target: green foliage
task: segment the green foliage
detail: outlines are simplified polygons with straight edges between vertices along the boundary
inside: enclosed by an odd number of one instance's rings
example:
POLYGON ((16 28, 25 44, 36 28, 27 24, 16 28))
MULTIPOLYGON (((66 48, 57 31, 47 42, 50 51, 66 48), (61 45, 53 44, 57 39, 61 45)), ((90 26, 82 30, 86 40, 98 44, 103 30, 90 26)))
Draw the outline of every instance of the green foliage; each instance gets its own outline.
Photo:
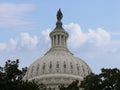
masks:
POLYGON ((32 82, 25 81, 27 82, 21 81, 22 82, 17 82, 13 83, 12 87, 13 85, 12 90, 39 90, 39 85, 35 83, 37 82, 32 81, 32 82))
POLYGON ((41 86, 34 81, 30 82, 26 81, 23 81, 22 79, 24 76, 27 70, 27 68, 26 67, 22 69, 23 70, 18 69, 19 60, 17 59, 16 61, 12 61, 10 60, 6 61, 5 66, 4 67, 0 67, 0 90, 41 90, 38 88, 41 86))
POLYGON ((100 75, 96 75, 92 73, 93 74, 88 75, 84 80, 84 81, 81 82, 81 87, 83 87, 84 88, 85 86, 85 90, 102 90, 98 88, 102 87, 101 86, 100 83, 101 85, 101 80, 99 76, 100 75))
POLYGON ((18 78, 19 80, 22 73, 22 71, 18 69, 19 60, 17 59, 16 61, 12 61, 8 60, 5 65, 4 70, 5 68, 5 72, 7 76, 8 80, 13 81, 17 80, 18 78))
POLYGON ((104 69, 104 68, 100 71, 103 71, 99 74, 94 74, 92 73, 86 77, 84 79, 81 83, 80 87, 84 89, 85 90, 120 90, 120 70, 116 68, 112 69, 104 69))
POLYGON ((70 85, 69 83, 68 87, 65 87, 63 84, 59 86, 59 89, 62 90, 79 90, 79 86, 78 85, 79 81, 77 80, 75 81, 73 81, 70 85))

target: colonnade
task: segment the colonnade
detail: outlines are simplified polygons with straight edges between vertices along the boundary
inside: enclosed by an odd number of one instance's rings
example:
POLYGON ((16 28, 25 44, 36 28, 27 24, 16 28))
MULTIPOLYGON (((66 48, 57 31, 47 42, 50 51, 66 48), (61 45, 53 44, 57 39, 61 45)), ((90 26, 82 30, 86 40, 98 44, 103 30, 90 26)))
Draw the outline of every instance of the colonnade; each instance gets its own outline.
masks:
POLYGON ((66 41, 67 37, 65 35, 57 34, 55 35, 54 35, 50 38, 52 38, 52 47, 61 46, 62 47, 66 47, 66 41))

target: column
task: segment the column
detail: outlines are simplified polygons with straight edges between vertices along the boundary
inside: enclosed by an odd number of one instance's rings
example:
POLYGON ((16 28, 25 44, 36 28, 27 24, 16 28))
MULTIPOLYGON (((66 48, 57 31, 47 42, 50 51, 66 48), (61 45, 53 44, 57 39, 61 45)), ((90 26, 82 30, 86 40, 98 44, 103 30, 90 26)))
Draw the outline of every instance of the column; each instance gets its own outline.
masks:
POLYGON ((60 35, 58 35, 58 46, 60 46, 60 35))
POLYGON ((56 47, 58 44, 58 35, 56 35, 56 47))
POLYGON ((63 45, 65 48, 65 36, 63 36, 63 45))
POLYGON ((63 35, 60 35, 60 47, 62 44, 61 40, 62 36, 63 35))

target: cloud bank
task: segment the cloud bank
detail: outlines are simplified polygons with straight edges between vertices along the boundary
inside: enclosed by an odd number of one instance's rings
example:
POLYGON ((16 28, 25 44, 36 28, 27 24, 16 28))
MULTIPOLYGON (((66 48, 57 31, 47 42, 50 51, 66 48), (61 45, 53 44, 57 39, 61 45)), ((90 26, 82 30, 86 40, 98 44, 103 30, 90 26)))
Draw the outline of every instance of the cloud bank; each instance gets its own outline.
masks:
POLYGON ((97 30, 90 29, 85 33, 83 32, 79 24, 71 23, 68 25, 66 25, 64 26, 66 30, 70 33, 70 35, 68 43, 72 48, 79 48, 84 45, 87 44, 91 44, 98 47, 101 46, 108 45, 110 42, 111 38, 110 34, 103 29, 101 28, 95 29, 97 30))
POLYGON ((25 32, 20 34, 20 38, 16 38, 14 39, 12 38, 8 41, 10 42, 4 43, 0 43, 0 51, 5 51, 3 50, 11 51, 24 50, 32 50, 36 48, 38 44, 39 40, 37 36, 33 36, 33 37, 28 34, 30 33, 25 32))
MULTIPOLYGON (((67 25, 64 25, 65 31, 66 29, 69 33, 68 46, 73 49, 77 49, 76 50, 81 48, 82 47, 87 45, 89 48, 89 46, 96 47, 104 47, 108 46, 111 42, 111 37, 109 33, 103 29, 101 28, 95 29, 97 30, 89 29, 88 30, 88 31, 84 33, 81 28, 79 24, 71 23, 67 25)), ((42 31, 41 30, 40 36, 36 36, 36 35, 32 37, 28 32, 23 32, 21 33, 19 38, 14 38, 16 39, 11 38, 7 44, 5 43, 0 43, 1 48, 0 49, 0 50, 11 49, 13 50, 18 49, 27 49, 29 50, 37 48, 38 44, 40 44, 41 41, 45 41, 41 43, 43 43, 46 47, 47 46, 49 42, 50 45, 50 40, 49 33, 53 30, 49 29, 47 29, 42 31), (40 37, 40 42, 39 40, 40 37)))
MULTIPOLYGON (((119 67, 119 63, 120 53, 120 41, 118 40, 113 40, 111 34, 105 30, 101 28, 93 29, 89 29, 85 32, 81 29, 80 25, 75 23, 71 23, 67 25, 64 25, 65 31, 66 29, 69 34, 68 43, 68 47, 73 53, 87 62, 91 67, 93 71, 99 72, 102 67, 119 67), (99 68, 99 70, 97 69, 95 68, 99 68)), ((33 62, 32 61, 36 59, 36 57, 40 57, 40 54, 44 55, 43 54, 48 50, 48 46, 49 48, 51 43, 50 41, 49 34, 52 30, 53 29, 47 29, 39 32, 40 35, 36 35, 28 32, 21 32, 20 35, 14 38, 9 38, 11 39, 7 41, 9 42, 0 42, 0 55, 5 56, 2 58, 11 57, 11 53, 12 55, 14 57, 22 57, 23 61, 24 64, 25 60, 29 60, 29 64, 33 62), (14 52, 12 53, 10 52, 14 52)), ((28 62, 28 61, 26 61, 26 65, 28 62)))

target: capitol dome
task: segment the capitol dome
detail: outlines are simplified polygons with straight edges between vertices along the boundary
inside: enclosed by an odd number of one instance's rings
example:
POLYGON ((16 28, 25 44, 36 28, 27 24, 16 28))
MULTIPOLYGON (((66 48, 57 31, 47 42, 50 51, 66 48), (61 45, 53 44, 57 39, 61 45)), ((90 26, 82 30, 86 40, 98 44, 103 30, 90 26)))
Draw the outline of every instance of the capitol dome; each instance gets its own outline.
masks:
POLYGON ((57 13, 57 21, 55 29, 50 33, 51 43, 51 47, 49 51, 41 58, 39 58, 29 66, 28 70, 25 76, 24 75, 24 80, 30 80, 28 81, 35 80, 39 82, 39 83, 43 83, 49 87, 57 89, 60 84, 69 85, 72 81, 77 80, 82 81, 84 77, 88 75, 92 72, 89 66, 81 59, 75 56, 68 50, 67 45, 67 40, 69 36, 69 35, 64 29, 62 26, 62 24, 61 20, 63 16, 61 11, 59 10, 57 13))

